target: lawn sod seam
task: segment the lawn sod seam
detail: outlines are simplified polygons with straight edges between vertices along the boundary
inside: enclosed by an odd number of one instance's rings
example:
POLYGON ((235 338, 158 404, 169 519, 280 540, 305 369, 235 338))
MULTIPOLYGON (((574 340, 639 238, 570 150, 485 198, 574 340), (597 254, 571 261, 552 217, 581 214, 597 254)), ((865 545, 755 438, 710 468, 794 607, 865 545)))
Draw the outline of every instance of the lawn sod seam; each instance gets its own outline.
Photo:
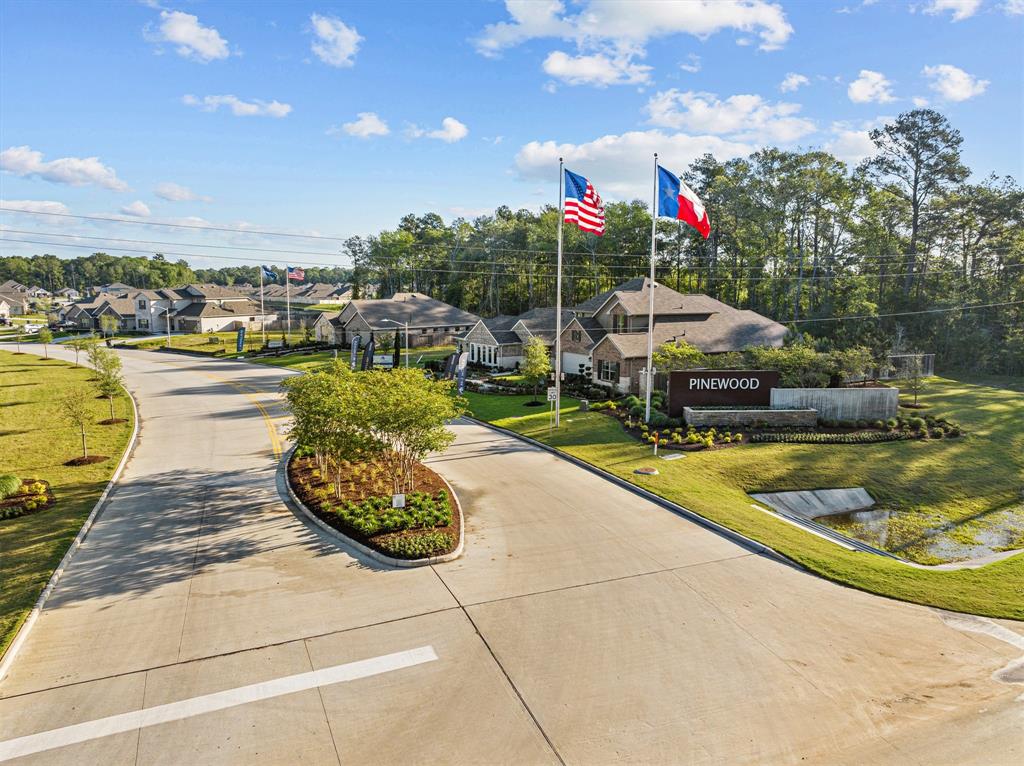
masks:
POLYGON ((962 516, 994 510, 1016 500, 1024 475, 1024 432, 1012 426, 1024 420, 1024 385, 1017 379, 994 380, 935 380, 921 400, 963 424, 968 436, 959 439, 859 445, 745 445, 726 450, 691 453, 683 460, 657 463, 659 476, 635 476, 633 469, 653 462, 651 451, 623 432, 619 422, 602 414, 578 412, 576 406, 562 407, 563 429, 549 435, 547 410, 523 415, 522 403, 531 397, 467 394, 474 416, 532 438, 604 470, 769 547, 811 571, 840 584, 908 602, 993 617, 1024 619, 1024 554, 974 569, 946 571, 915 568, 889 558, 847 551, 752 507, 748 492, 812 487, 864 485, 879 500, 926 513, 942 510, 962 516))
MULTIPOLYGON (((0 350, 0 471, 49 480, 57 502, 45 510, 0 522, 0 643, 0 654, 5 652, 100 498, 126 450, 136 420, 133 406, 120 403, 131 413, 125 423, 108 426, 93 425, 89 430, 89 453, 110 455, 109 459, 101 463, 68 468, 63 462, 81 453, 80 436, 60 418, 58 400, 71 387, 92 388, 88 380, 93 374, 90 368, 55 359, 46 360, 32 353, 17 354, 0 350)), ((107 400, 93 398, 90 391, 89 402, 96 422, 109 417, 107 400)))

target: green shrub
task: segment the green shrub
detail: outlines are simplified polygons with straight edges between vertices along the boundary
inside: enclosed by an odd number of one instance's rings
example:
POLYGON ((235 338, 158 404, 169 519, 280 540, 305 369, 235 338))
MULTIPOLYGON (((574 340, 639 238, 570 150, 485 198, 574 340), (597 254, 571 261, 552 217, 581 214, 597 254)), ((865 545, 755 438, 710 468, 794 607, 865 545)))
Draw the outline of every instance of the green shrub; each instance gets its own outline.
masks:
POLYGON ((908 422, 911 428, 919 431, 926 428, 926 422, 923 418, 919 417, 910 418, 908 422))
POLYGON ((623 401, 623 405, 631 409, 635 407, 639 406, 643 404, 637 396, 633 395, 628 395, 623 401))
POLYGON ((0 499, 6 498, 18 493, 20 490, 22 483, 21 479, 11 473, 4 475, 0 475, 0 499))
POLYGON ((886 422, 886 426, 891 429, 896 429, 899 425, 899 420, 896 418, 889 418, 886 422))
POLYGON ((879 430, 883 429, 885 427, 885 423, 881 420, 876 420, 872 423, 872 427, 879 430))
POLYGON ((668 426, 670 420, 666 414, 656 410, 652 410, 650 420, 650 425, 657 428, 668 426))
POLYGON ((750 442, 761 443, 810 444, 862 444, 886 442, 912 438, 899 432, 876 432, 871 431, 855 433, 763 433, 753 434, 750 438, 750 442))
POLYGON ((455 538, 451 533, 434 531, 409 535, 403 535, 383 538, 376 542, 379 549, 383 552, 395 558, 410 559, 424 558, 444 554, 455 546, 455 538))
POLYGON ((452 520, 452 510, 447 492, 441 489, 435 496, 417 491, 406 495, 406 508, 391 508, 391 496, 371 497, 359 503, 348 501, 336 506, 324 506, 323 510, 336 514, 344 524, 365 537, 383 533, 415 529, 425 529, 448 526, 452 520))
POLYGON ((629 413, 631 417, 642 417, 644 414, 644 407, 638 404, 636 405, 629 405, 629 413))

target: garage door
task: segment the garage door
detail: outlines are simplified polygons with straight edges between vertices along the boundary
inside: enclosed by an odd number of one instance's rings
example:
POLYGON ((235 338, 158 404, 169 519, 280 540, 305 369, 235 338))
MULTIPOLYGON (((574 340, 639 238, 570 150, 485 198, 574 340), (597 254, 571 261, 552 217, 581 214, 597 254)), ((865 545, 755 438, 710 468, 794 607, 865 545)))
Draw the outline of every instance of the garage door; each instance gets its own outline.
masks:
POLYGON ((590 365, 590 359, 589 355, 563 352, 563 371, 568 374, 580 374, 580 365, 582 364, 588 368, 590 365))

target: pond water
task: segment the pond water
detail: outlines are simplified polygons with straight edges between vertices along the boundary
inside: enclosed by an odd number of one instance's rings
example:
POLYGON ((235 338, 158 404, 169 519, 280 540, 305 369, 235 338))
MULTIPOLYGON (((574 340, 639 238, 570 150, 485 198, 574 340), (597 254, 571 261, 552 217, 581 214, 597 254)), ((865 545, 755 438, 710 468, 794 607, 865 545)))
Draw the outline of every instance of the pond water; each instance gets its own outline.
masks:
POLYGON ((912 561, 925 564, 937 564, 978 558, 1009 549, 1024 548, 1024 503, 956 521, 921 514, 882 508, 818 517, 815 521, 848 536, 912 561))

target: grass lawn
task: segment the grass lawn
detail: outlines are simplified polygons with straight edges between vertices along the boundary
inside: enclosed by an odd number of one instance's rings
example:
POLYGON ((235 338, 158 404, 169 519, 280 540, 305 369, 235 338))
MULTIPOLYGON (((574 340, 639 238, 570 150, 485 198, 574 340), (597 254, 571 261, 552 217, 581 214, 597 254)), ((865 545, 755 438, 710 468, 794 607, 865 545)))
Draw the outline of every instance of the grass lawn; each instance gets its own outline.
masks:
MULTIPOLYGON (((93 425, 88 432, 90 454, 107 455, 109 459, 101 463, 76 467, 63 466, 64 461, 80 455, 80 436, 60 418, 58 400, 67 393, 83 391, 97 422, 110 416, 107 400, 94 399, 89 369, 54 360, 47 361, 32 354, 19 355, 0 350, 0 473, 13 473, 22 478, 44 479, 50 483, 57 502, 51 509, 0 522, 0 654, 6 648, 102 492, 123 453, 132 429, 132 422, 108 426, 93 425)), ((131 418, 131 405, 123 398, 114 401, 118 417, 131 418)))
MULTIPOLYGON (((171 335, 171 348, 184 349, 192 352, 229 357, 236 355, 236 346, 237 330, 212 333, 200 333, 171 335)), ((250 353, 259 350, 263 344, 263 337, 261 331, 246 331, 245 350, 250 353)), ((131 344, 135 348, 150 350, 166 347, 166 336, 131 344)), ((293 344, 304 342, 306 336, 302 332, 294 330, 287 336, 293 344)), ((283 337, 281 331, 268 331, 267 336, 268 341, 280 341, 283 337)))
POLYGON ((917 569, 884 557, 847 551, 751 507, 748 492, 822 487, 865 486, 881 504, 947 520, 961 520, 1019 502, 1024 473, 1024 382, 1019 378, 932 379, 921 399, 933 414, 946 414, 963 425, 969 435, 958 439, 894 442, 869 445, 746 445, 718 451, 688 453, 683 460, 654 462, 650 449, 627 436, 615 420, 597 413, 572 413, 558 433, 548 437, 546 412, 521 418, 513 397, 469 395, 475 416, 548 443, 761 542, 827 578, 863 590, 916 603, 989 616, 1024 619, 1024 554, 972 570, 942 571, 917 569), (641 465, 656 465, 661 475, 648 477, 631 473, 641 465))
MULTIPOLYGON (((326 351, 320 351, 312 353, 297 353, 279 357, 269 357, 249 360, 256 363, 296 370, 307 371, 318 369, 334 359, 335 353, 333 349, 326 351)), ((414 348, 409 351, 409 361, 411 366, 420 366, 427 361, 447 358, 455 349, 451 346, 444 347, 414 348)), ((337 349, 337 358, 346 362, 350 357, 349 349, 337 349)), ((403 364, 405 357, 404 348, 402 354, 403 364)), ((362 351, 358 357, 361 361, 362 351)), ((378 354, 390 353, 382 351, 378 354)))

